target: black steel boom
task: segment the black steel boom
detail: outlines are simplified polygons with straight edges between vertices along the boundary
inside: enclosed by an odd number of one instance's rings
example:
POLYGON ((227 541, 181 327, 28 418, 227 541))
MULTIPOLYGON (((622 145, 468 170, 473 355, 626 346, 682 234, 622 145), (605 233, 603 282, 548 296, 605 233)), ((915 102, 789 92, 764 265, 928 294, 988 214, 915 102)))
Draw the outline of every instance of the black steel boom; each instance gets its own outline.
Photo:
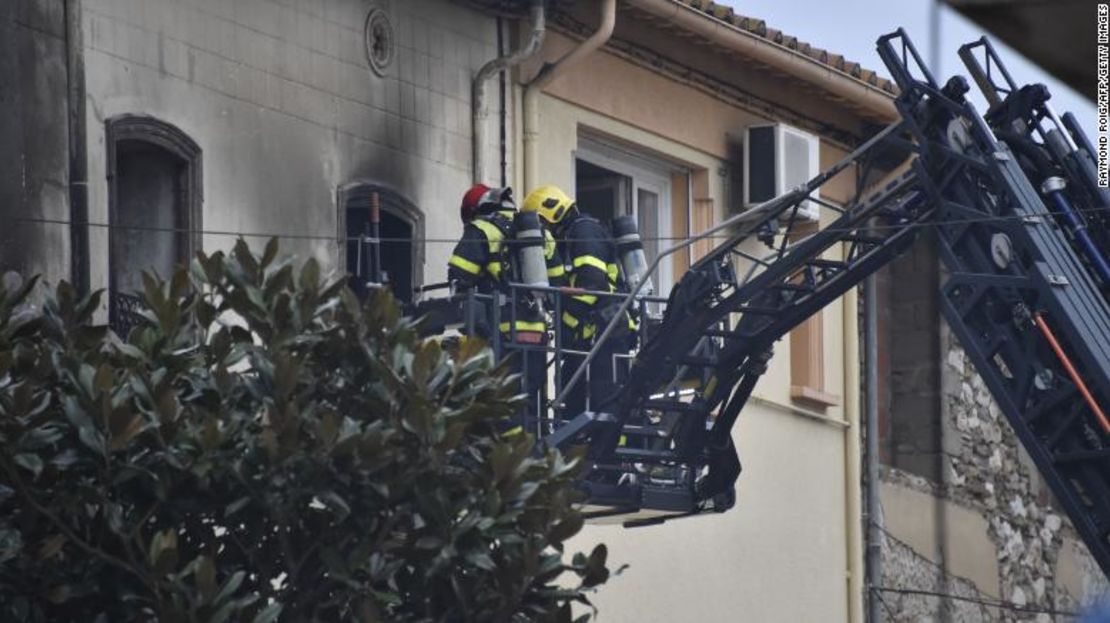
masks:
MULTIPOLYGON (((590 396, 590 411, 566 414, 554 400, 534 429, 543 447, 589 446, 592 468, 582 482, 592 517, 612 517, 631 525, 729 509, 735 502, 734 485, 742 469, 732 441, 732 428, 766 366, 776 340, 908 249, 922 227, 934 227, 947 277, 940 293, 944 316, 1021 441, 1104 572, 1110 574, 1110 382, 1110 265, 1102 250, 1110 248, 1110 195, 1097 185, 1091 146, 1071 116, 1056 117, 1043 86, 1017 87, 985 39, 963 47, 960 55, 991 106, 985 119, 965 97, 970 85, 959 75, 939 86, 901 29, 878 39, 878 52, 901 90, 895 102, 900 119, 808 183, 716 227, 726 238, 690 268, 674 286, 658 321, 642 323, 638 347, 620 392, 612 396, 590 396), (854 173, 857 192, 841 206, 820 197, 820 189, 833 178, 854 173), (820 223, 804 222, 798 217, 805 202, 817 202, 828 217, 820 223), (871 179, 878 170, 887 174, 879 184, 871 179)), ((623 304, 645 306, 646 298, 631 293, 623 304)), ((548 348, 553 366, 562 365, 563 352, 548 348)), ((560 293, 548 289, 557 307, 560 293)))

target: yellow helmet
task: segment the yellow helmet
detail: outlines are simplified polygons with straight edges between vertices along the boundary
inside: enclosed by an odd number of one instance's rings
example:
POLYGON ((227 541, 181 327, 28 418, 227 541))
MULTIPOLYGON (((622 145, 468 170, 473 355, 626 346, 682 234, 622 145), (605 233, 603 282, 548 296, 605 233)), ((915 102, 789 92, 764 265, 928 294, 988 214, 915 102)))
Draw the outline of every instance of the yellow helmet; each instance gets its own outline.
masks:
POLYGON ((552 185, 545 185, 532 190, 525 199, 521 207, 522 212, 536 212, 544 221, 550 225, 558 224, 575 205, 575 201, 559 188, 552 185))

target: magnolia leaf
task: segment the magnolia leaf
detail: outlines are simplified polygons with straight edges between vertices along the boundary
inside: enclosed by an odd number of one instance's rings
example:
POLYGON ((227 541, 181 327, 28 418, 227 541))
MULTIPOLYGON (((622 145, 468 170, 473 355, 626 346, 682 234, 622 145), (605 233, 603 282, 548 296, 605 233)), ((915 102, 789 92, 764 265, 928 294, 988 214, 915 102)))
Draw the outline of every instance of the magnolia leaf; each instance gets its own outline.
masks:
POLYGON ((176 567, 178 558, 178 545, 177 534, 173 527, 154 534, 149 547, 149 562, 154 569, 160 573, 164 574, 176 567))
POLYGON ((13 457, 15 463, 31 472, 33 477, 37 479, 43 468, 43 461, 37 454, 27 453, 22 453, 13 457))
MULTIPOLYGON (((548 535, 551 542, 557 544, 567 540, 578 533, 583 526, 583 518, 580 514, 575 514, 554 525, 548 535)), ((604 557, 602 557, 602 564, 604 564, 604 557)), ((598 547, 604 547, 603 545, 598 547)))
POLYGON ((259 275, 259 268, 257 260, 251 252, 248 245, 244 239, 240 237, 236 241, 232 254, 234 258, 243 269, 251 280, 251 283, 255 283, 259 275))
POLYGON ((339 521, 343 521, 350 514, 351 510, 348 504, 343 498, 333 491, 328 490, 317 495, 317 499, 335 515, 339 521))
POLYGON ((52 558, 60 552, 66 541, 66 537, 61 534, 56 534, 46 539, 42 544, 39 550, 38 556, 40 560, 47 560, 52 558))
POLYGON ((263 269, 269 266, 273 261, 277 255, 279 248, 279 239, 276 237, 272 237, 267 243, 260 264, 263 269))
POLYGON ((252 623, 272 623, 278 619, 283 609, 283 605, 278 602, 272 602, 262 610, 252 619, 252 623))
POLYGON ((233 573, 222 586, 211 602, 215 604, 221 604, 230 599, 239 588, 246 576, 245 571, 240 570, 233 573))
POLYGON ((126 447, 133 438, 144 430, 146 426, 146 422, 141 415, 136 414, 132 417, 127 425, 119 433, 113 433, 111 440, 110 449, 114 451, 126 447))
POLYGON ((591 553, 586 563, 586 573, 582 580, 583 585, 587 587, 592 587, 605 582, 609 577, 609 571, 605 565, 607 557, 607 548, 605 544, 598 544, 591 553))
POLYGON ((212 559, 203 555, 196 559, 195 564, 194 578, 198 590, 199 590, 204 601, 209 602, 215 594, 216 588, 216 569, 212 559))
POLYGON ((325 413, 321 418, 319 426, 319 434, 324 446, 329 448, 333 446, 338 438, 339 430, 339 418, 335 412, 330 411, 325 413))
POLYGON ((93 383, 94 388, 101 392, 107 392, 111 390, 115 383, 115 376, 113 368, 107 364, 102 364, 96 371, 93 383))
POLYGON ((320 269, 317 261, 313 257, 309 257, 305 262, 302 268, 299 281, 299 285, 301 289, 311 292, 316 292, 319 288, 320 269))

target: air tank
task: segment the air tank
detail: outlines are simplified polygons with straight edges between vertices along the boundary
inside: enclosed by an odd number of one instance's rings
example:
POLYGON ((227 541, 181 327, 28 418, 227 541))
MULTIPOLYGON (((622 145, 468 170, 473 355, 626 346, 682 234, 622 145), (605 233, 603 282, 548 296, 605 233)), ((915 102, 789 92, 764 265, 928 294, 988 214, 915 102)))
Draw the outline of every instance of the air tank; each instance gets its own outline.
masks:
POLYGON ((516 281, 531 286, 541 286, 545 287, 549 285, 544 254, 544 245, 545 241, 542 227, 538 215, 533 212, 517 212, 514 217, 514 240, 512 246, 516 268, 516 281))
POLYGON ((640 294, 648 295, 653 293, 653 285, 647 273, 648 268, 646 258, 635 217, 630 215, 615 218, 612 223, 614 237, 617 251, 626 280, 630 289, 634 291, 641 281, 647 281, 640 290, 640 294))

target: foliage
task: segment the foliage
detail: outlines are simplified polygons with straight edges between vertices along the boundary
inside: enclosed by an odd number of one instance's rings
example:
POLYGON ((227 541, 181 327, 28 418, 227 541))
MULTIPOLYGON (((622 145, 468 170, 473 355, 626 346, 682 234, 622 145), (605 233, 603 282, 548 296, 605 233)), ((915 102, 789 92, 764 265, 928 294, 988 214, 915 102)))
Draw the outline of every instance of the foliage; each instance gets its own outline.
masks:
POLYGON ((36 312, 26 309, 34 281, 17 290, 0 289, 0 621, 160 621, 165 623, 243 621, 570 621, 570 606, 608 578, 605 546, 565 562, 562 543, 581 529, 582 518, 572 507, 579 457, 534 453, 528 436, 501 438, 504 418, 519 407, 515 379, 493 365, 488 350, 476 340, 463 340, 457 353, 446 353, 435 340, 423 339, 388 294, 375 294, 364 306, 339 282, 323 283, 317 263, 310 259, 299 270, 270 243, 259 258, 241 240, 229 256, 200 254, 165 283, 146 275, 142 319, 126 341, 92 322, 101 294, 80 298, 63 282, 36 312))

